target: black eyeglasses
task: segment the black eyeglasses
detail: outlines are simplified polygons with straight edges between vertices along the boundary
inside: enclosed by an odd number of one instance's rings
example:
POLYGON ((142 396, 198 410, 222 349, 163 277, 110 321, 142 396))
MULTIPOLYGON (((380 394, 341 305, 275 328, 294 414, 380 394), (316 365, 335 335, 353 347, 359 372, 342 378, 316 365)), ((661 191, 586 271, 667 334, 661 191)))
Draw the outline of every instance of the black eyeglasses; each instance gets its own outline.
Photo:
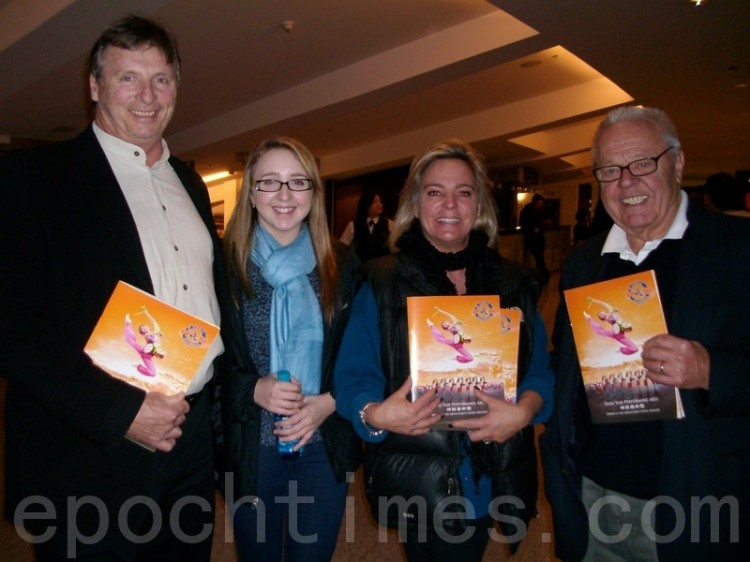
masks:
POLYGON ((669 151, 678 147, 670 146, 657 156, 649 158, 645 158, 634 161, 624 166, 614 165, 604 166, 593 170, 594 175, 599 182, 608 182, 615 181, 621 178, 623 170, 627 169, 632 176, 644 176, 654 173, 658 168, 658 160, 669 151))
POLYGON ((282 186, 286 185, 290 191, 298 192, 310 190, 312 189, 312 179, 302 178, 297 178, 284 182, 274 179, 268 179, 256 180, 255 185, 256 191, 267 192, 276 192, 281 190, 282 186))

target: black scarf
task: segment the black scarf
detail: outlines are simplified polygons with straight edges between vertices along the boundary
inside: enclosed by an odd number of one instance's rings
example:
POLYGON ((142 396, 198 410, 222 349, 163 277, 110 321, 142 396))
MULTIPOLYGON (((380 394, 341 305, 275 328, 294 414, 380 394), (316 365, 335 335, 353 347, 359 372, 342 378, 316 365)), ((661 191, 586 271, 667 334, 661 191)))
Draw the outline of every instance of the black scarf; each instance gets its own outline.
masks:
MULTIPOLYGON (((456 289, 445 272, 465 269, 466 287, 466 294, 493 294, 497 289, 492 286, 493 276, 487 274, 488 265, 497 257, 489 255, 495 252, 488 247, 488 236, 481 230, 471 230, 467 248, 455 253, 443 253, 436 249, 425 237, 419 222, 415 220, 413 226, 402 235, 397 242, 399 250, 419 261, 420 267, 429 283, 434 286, 438 295, 457 295, 456 289)), ((473 443, 462 432, 462 444, 471 461, 473 483, 478 487, 479 478, 483 475, 491 476, 494 463, 494 445, 481 442, 473 443)))
POLYGON ((437 289, 436 294, 451 295, 457 295, 456 288, 447 276, 446 272, 466 269, 466 288, 467 294, 491 294, 494 290, 492 286, 487 286, 486 266, 489 262, 489 255, 495 252, 488 247, 488 236, 481 230, 471 230, 467 247, 459 252, 453 253, 444 253, 439 251, 425 238, 420 223, 416 220, 411 228, 401 235, 397 243, 398 249, 417 260, 428 281, 437 289))

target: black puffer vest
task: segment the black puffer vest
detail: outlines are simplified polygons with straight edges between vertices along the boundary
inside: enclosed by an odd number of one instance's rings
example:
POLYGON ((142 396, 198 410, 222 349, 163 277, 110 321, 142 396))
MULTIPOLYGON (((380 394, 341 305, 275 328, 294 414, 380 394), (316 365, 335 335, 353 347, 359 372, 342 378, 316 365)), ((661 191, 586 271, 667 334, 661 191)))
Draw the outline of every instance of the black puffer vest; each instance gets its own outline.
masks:
MULTIPOLYGON (((417 528, 433 528, 435 511, 450 514, 442 522, 447 530, 458 532, 466 525, 466 518, 454 518, 465 509, 450 498, 460 498, 463 494, 457 471, 462 459, 462 434, 454 431, 434 430, 423 436, 414 437, 392 434, 381 443, 368 446, 365 462, 367 492, 373 514, 382 524, 394 527, 405 524, 417 528)), ((402 252, 372 261, 363 267, 364 277, 372 289, 378 306, 381 341, 381 360, 386 379, 385 396, 389 395, 401 386, 409 373, 408 334, 406 310, 406 296, 436 295, 437 290, 410 256, 402 252)), ((492 492, 494 497, 507 497, 493 514, 514 551, 524 534, 530 517, 536 513, 537 486, 536 459, 533 427, 527 427, 505 443, 494 445, 495 460, 492 476, 492 492)), ((519 350, 519 383, 525 374, 529 360, 538 294, 538 286, 531 273, 519 264, 504 259, 491 251, 483 268, 489 276, 487 285, 494 287, 503 307, 520 307, 524 318, 519 350)))

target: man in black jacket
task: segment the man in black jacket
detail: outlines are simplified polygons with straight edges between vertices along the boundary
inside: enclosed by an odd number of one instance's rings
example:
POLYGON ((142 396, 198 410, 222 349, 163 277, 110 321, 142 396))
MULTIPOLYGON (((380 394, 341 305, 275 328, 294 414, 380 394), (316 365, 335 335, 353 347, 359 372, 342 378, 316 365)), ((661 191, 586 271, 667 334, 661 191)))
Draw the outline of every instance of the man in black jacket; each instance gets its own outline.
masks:
MULTIPOLYGON (((206 188, 198 175, 171 155, 162 135, 174 112, 180 64, 175 42, 164 28, 144 18, 127 17, 104 31, 92 50, 89 85, 96 107, 94 123, 75 139, 36 151, 11 155, 0 164, 0 252, 3 256, 0 289, 3 376, 7 377, 6 512, 34 543, 39 561, 84 557, 91 559, 209 561, 213 522, 214 480, 209 392, 203 390, 213 376, 212 366, 197 374, 186 393, 170 396, 138 389, 96 368, 82 351, 118 280, 123 280, 212 323, 220 323, 219 303, 224 301, 224 266, 206 188)), ((223 348, 221 340, 208 354, 218 356, 223 348)))
POLYGON ((535 194, 532 198, 531 202, 522 208, 519 218, 519 224, 522 230, 524 237, 524 243, 527 250, 534 258, 537 270, 539 271, 541 284, 546 284, 549 279, 549 271, 546 265, 545 258, 545 250, 546 246, 545 237, 545 232, 546 222, 544 212, 545 200, 543 196, 539 194, 535 194))
POLYGON ((750 520, 750 337, 750 257, 746 241, 750 239, 750 222, 713 213, 692 204, 680 187, 685 159, 674 126, 664 112, 651 108, 623 107, 612 111, 598 129, 593 144, 594 175, 600 183, 602 200, 615 225, 574 250, 562 268, 560 291, 645 270, 655 270, 669 333, 655 336, 643 344, 640 357, 651 381, 679 388, 686 418, 642 422, 591 424, 568 314, 562 297, 555 322, 553 364, 557 374, 554 411, 541 441, 546 491, 553 510, 557 554, 564 562, 583 560, 642 560, 666 562, 682 560, 749 560, 750 540, 742 531, 750 520))

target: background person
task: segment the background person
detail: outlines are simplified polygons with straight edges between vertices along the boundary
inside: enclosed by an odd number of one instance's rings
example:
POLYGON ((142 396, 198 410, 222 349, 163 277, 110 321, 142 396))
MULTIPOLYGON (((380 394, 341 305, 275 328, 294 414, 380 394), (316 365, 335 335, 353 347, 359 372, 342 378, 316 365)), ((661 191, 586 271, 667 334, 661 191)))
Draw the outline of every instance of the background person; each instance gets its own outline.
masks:
MULTIPOLYGON (((136 388, 97 369, 82 351, 117 282, 121 279, 211 323, 220 324, 219 304, 226 301, 224 266, 206 187, 196 173, 172 156, 162 136, 174 112, 180 73, 180 57, 173 39, 160 24, 130 15, 104 31, 93 47, 90 61, 89 92, 96 105, 94 123, 73 140, 37 150, 10 155, 0 161, 0 250, 3 256, 0 281, 3 375, 8 378, 6 412, 6 515, 10 517, 28 498, 44 498, 25 510, 46 512, 44 518, 26 521, 26 529, 37 538, 48 530, 52 537, 34 544, 38 560, 59 560, 70 556, 89 559, 209 561, 213 523, 214 477, 209 392, 202 392, 214 369, 198 372, 185 395, 169 396, 136 388), (71 514, 70 502, 92 503, 71 514)), ((223 350, 220 337, 208 355, 215 357, 223 350)))
POLYGON ((725 172, 721 172, 710 175, 706 180, 704 186, 705 191, 708 196, 708 200, 714 209, 727 214, 745 217, 750 217, 750 212, 746 207, 746 194, 744 188, 736 178, 725 172))
POLYGON ((552 372, 549 367, 546 332, 536 307, 539 288, 529 269, 504 259, 488 244, 496 239, 496 214, 487 176, 477 153, 463 142, 452 140, 432 146, 414 159, 401 196, 391 241, 398 252, 363 264, 365 283, 357 295, 335 367, 338 412, 351 421, 358 434, 370 444, 365 465, 369 501, 376 518, 384 524, 406 527, 404 548, 409 561, 481 561, 493 523, 488 503, 498 496, 512 496, 512 502, 503 501, 498 511, 507 517, 501 527, 513 551, 524 535, 525 525, 536 510, 537 475, 532 424, 544 420, 551 409, 552 372), (457 431, 431 429, 440 418, 434 414, 441 398, 429 393, 412 402, 407 398, 410 390, 406 299, 409 295, 499 294, 505 307, 520 306, 525 318, 519 361, 519 403, 510 405, 475 388, 475 395, 489 404, 489 413, 473 420, 452 423, 457 431), (435 509, 442 499, 456 495, 471 503, 469 515, 432 524, 435 509), (400 509, 379 512, 378 502, 401 497, 427 500, 427 513, 412 512, 405 517, 400 509), (506 522, 513 516, 521 528, 506 522), (443 528, 454 537, 441 534, 443 528))
POLYGON ((333 556, 347 493, 346 474, 357 469, 361 461, 361 444, 350 424, 336 414, 332 380, 334 361, 356 287, 356 257, 344 246, 331 240, 325 213, 324 190, 313 155, 295 139, 273 137, 257 146, 247 164, 238 203, 223 237, 236 309, 232 319, 238 324, 232 344, 234 367, 222 390, 228 420, 226 424, 230 474, 233 484, 229 499, 240 560, 267 561, 293 560, 328 561, 333 556), (305 450, 295 459, 285 459, 277 452, 276 440, 298 441, 295 451, 305 450), (281 368, 289 371, 295 380, 283 383, 274 376, 281 368), (281 498, 292 496, 307 499, 293 508, 281 498), (282 423, 274 423, 274 413, 289 417, 282 423))
POLYGON ((593 211, 591 220, 589 238, 601 232, 609 231, 613 224, 612 218, 610 216, 607 212, 600 197, 593 211))
POLYGON ((591 213, 588 207, 582 207, 576 212, 575 219, 575 224, 573 230, 573 246, 577 245, 587 240, 591 235, 591 213))
POLYGON ((393 228, 393 222, 383 215, 383 208, 382 197, 377 191, 369 190, 362 194, 359 200, 355 219, 347 224, 341 236, 340 241, 353 247, 361 262, 390 253, 388 239, 393 228))
POLYGON ((750 257, 746 241, 750 239, 750 221, 717 214, 691 202, 680 188, 685 160, 674 125, 664 112, 655 108, 623 107, 611 111, 597 129, 592 146, 593 171, 600 184, 602 200, 615 225, 574 250, 563 266, 560 291, 654 268, 669 333, 655 336, 643 344, 642 361, 651 382, 679 387, 686 418, 682 419, 591 425, 565 299, 561 297, 553 337, 553 366, 556 372, 555 408, 546 431, 541 436, 546 493, 553 511, 557 556, 564 561, 637 560, 666 562, 688 560, 748 560, 750 540, 741 530, 750 517, 750 328, 745 320, 750 314, 750 257), (591 511, 598 499, 605 503, 591 511))
POLYGON ((525 246, 529 253, 533 256, 536 267, 540 274, 540 279, 543 286, 548 282, 550 274, 545 261, 545 250, 546 244, 545 237, 546 221, 544 208, 545 206, 545 200, 543 196, 539 194, 535 194, 529 204, 525 205, 520 214, 519 219, 519 224, 523 233, 525 246))

